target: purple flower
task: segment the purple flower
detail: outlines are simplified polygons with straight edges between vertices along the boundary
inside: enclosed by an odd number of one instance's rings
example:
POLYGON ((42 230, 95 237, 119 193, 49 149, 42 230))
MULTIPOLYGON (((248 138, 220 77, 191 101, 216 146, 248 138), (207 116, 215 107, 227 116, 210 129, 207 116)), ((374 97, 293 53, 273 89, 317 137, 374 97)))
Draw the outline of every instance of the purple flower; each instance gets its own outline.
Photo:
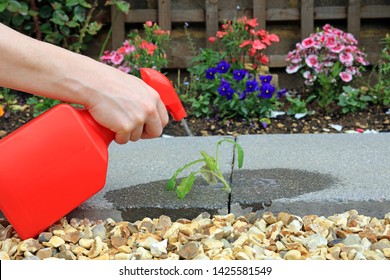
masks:
POLYGON ((231 87, 230 83, 223 79, 222 80, 218 89, 218 91, 221 96, 225 96, 227 100, 231 100, 233 96, 234 92, 234 91, 231 87))
POLYGON ((258 90, 258 86, 259 86, 257 81, 254 79, 252 80, 248 80, 246 83, 246 91, 249 92, 253 92, 257 90, 258 90))
POLYGON ((260 97, 267 99, 271 98, 275 90, 275 87, 269 83, 266 83, 261 86, 260 92, 261 93, 257 96, 260 97))
POLYGON ((210 80, 213 80, 215 77, 216 72, 217 74, 217 69, 215 68, 208 68, 206 71, 206 78, 210 80))
POLYGON ((279 90, 276 95, 276 98, 280 98, 286 95, 287 91, 287 90, 288 89, 284 88, 280 90, 279 90))
POLYGON ((222 60, 217 66, 217 71, 220 73, 227 73, 230 67, 230 64, 226 61, 222 60))
POLYGON ((263 84, 270 83, 272 79, 272 75, 260 75, 260 79, 262 83, 263 84))
POLYGON ((248 92, 244 91, 243 92, 239 94, 239 100, 243 100, 246 99, 247 93, 248 92))
POLYGON ((247 73, 248 72, 244 69, 239 69, 241 70, 234 70, 233 73, 233 77, 236 81, 240 81, 244 78, 247 73))

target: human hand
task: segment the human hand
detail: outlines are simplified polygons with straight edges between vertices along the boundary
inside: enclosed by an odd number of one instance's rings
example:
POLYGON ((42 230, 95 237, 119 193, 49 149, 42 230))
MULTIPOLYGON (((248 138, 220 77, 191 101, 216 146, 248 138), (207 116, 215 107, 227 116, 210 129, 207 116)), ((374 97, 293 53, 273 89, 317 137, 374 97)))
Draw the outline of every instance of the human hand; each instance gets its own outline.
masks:
POLYGON ((87 104, 83 104, 97 122, 115 132, 115 142, 119 144, 124 144, 130 141, 136 141, 140 139, 147 139, 160 136, 163 128, 168 123, 168 115, 166 109, 157 92, 140 79, 134 76, 126 74, 114 68, 102 64, 96 70, 100 73, 96 76, 105 77, 94 85, 93 91, 90 95, 87 104))

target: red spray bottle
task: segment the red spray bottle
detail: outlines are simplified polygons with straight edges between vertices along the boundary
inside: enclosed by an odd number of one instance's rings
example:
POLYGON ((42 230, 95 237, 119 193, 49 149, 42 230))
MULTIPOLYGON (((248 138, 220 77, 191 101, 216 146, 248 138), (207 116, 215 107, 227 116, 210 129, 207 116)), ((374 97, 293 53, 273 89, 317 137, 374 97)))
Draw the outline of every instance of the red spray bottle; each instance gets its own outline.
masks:
MULTIPOLYGON (((0 143, 0 209, 22 239, 34 237, 78 206, 103 188, 106 180, 108 157, 108 147, 114 138, 114 133, 97 123, 92 117, 87 110, 74 108, 66 104, 62 104, 54 107, 4 138, 0 143)), ((145 68, 141 70, 141 75, 144 81, 156 90, 175 120, 181 120, 187 115, 172 85, 164 75, 152 69, 145 68)))

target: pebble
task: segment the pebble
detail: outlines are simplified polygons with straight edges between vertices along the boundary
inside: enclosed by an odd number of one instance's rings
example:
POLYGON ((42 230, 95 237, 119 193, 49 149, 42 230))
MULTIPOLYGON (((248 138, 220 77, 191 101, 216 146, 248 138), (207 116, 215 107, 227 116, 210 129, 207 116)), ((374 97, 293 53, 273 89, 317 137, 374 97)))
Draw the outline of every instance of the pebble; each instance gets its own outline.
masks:
POLYGON ((301 257, 301 252, 297 250, 291 250, 289 251, 285 254, 283 258, 286 260, 300 260, 302 256, 301 257))
POLYGON ((65 218, 39 235, 37 239, 20 240, 9 224, 5 219, 1 219, 0 260, 62 259, 71 260, 157 260, 161 259, 178 260, 268 260, 272 259, 303 260, 390 260, 390 213, 381 218, 361 215, 355 210, 351 210, 327 217, 311 215, 301 217, 285 212, 276 213, 266 212, 261 215, 252 213, 244 216, 235 217, 233 214, 212 216, 206 213, 201 214, 193 220, 182 219, 172 222, 169 216, 161 216, 157 219, 148 218, 132 223, 108 219, 104 221, 91 221, 87 219, 73 219, 68 223, 65 218))
POLYGON ((100 224, 96 225, 96 226, 92 228, 92 237, 95 238, 98 236, 103 240, 106 238, 106 232, 107 234, 105 226, 103 224, 100 224))

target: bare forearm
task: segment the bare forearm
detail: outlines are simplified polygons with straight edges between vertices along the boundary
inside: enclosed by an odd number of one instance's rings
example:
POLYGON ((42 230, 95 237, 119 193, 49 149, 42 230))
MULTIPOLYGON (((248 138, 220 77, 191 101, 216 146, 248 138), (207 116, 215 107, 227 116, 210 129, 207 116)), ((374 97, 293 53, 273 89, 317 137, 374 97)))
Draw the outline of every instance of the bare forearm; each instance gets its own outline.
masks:
POLYGON ((16 32, 0 23, 0 86, 6 87, 60 100, 80 104, 86 107, 97 122, 116 133, 115 141, 122 144, 130 141, 136 141, 141 138, 150 138, 159 136, 168 121, 168 117, 165 107, 156 91, 134 76, 126 74, 117 69, 101 63, 82 55, 76 54, 56 46, 33 39, 16 32))
POLYGON ((75 54, 59 47, 30 38, 14 31, 4 25, 0 24, 0 86, 11 88, 30 93, 85 105, 88 99, 88 93, 85 89, 86 85, 84 82, 90 80, 93 70, 92 68, 88 72, 88 67, 92 67, 97 62, 87 57, 75 54))

